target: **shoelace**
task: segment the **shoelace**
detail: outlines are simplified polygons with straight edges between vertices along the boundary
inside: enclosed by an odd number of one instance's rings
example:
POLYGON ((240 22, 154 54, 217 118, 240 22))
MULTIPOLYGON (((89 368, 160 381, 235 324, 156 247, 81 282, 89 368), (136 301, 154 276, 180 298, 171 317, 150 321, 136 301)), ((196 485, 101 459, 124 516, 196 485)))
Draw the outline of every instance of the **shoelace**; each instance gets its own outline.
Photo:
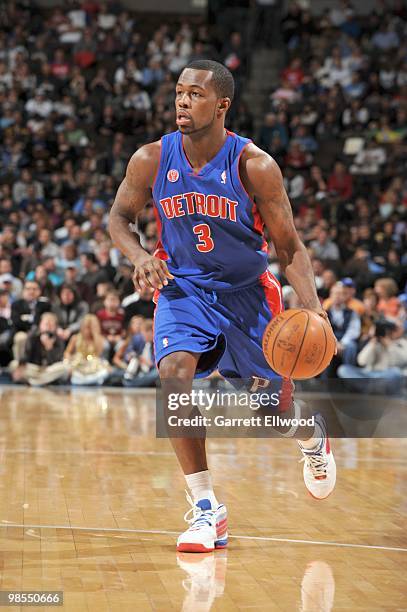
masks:
POLYGON ((315 479, 319 479, 326 478, 327 472, 327 462, 323 456, 323 448, 321 450, 311 454, 304 454, 303 458, 299 461, 301 462, 305 461, 308 468, 309 467, 315 479))
POLYGON ((184 515, 184 520, 190 525, 197 528, 205 524, 211 526, 211 519, 216 512, 213 510, 203 510, 198 506, 196 506, 193 500, 187 491, 185 491, 187 500, 190 503, 191 507, 184 515), (192 512, 192 516, 188 516, 191 514, 192 512))

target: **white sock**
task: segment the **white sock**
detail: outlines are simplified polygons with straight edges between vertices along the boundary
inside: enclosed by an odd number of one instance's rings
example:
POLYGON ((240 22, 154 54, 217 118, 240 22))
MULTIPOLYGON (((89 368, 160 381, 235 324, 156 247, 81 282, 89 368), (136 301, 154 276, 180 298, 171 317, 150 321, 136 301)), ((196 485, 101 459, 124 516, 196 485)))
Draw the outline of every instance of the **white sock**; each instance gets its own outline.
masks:
POLYGON ((313 437, 307 440, 298 440, 299 445, 303 448, 307 450, 317 450, 321 446, 324 435, 322 430, 318 422, 315 425, 313 437))
POLYGON ((196 502, 202 499, 209 499, 211 503, 212 508, 216 508, 219 505, 213 490, 212 479, 209 470, 205 470, 196 473, 185 475, 185 479, 188 487, 190 489, 193 500, 196 502))

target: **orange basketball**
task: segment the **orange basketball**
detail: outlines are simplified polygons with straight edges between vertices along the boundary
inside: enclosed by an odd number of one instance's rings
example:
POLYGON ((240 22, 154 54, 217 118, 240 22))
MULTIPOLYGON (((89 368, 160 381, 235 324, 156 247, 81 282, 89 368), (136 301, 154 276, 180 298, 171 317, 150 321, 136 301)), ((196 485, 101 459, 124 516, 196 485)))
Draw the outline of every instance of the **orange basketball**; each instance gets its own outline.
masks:
POLYGON ((296 379, 307 379, 316 376, 324 370, 330 363, 334 354, 336 345, 335 338, 329 323, 316 313, 306 309, 290 309, 274 317, 267 326, 263 336, 263 351, 267 361, 273 370, 284 377, 296 379))

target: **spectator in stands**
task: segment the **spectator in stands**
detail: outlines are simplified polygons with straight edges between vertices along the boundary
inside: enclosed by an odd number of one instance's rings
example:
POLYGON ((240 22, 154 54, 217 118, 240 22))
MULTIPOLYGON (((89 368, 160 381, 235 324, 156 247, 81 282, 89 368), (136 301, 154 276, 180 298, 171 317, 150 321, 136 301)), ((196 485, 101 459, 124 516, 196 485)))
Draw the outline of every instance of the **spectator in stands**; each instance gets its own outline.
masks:
POLYGON ((24 352, 20 360, 11 363, 10 368, 13 376, 13 380, 17 382, 26 381, 33 386, 41 386, 49 384, 61 379, 66 379, 69 374, 69 370, 63 362, 64 343, 57 335, 57 322, 55 314, 50 312, 46 312, 42 314, 38 327, 33 329, 28 336, 24 352))
POLYGON ((101 280, 103 281, 98 282, 96 286, 96 290, 95 295, 90 308, 91 313, 95 314, 104 308, 104 301, 108 292, 115 289, 114 285, 110 282, 106 280, 101 280))
POLYGON ((364 311, 361 318, 361 334, 359 340, 359 346, 361 349, 370 337, 371 331, 376 321, 381 316, 377 309, 378 303, 378 296, 372 288, 367 288, 363 294, 363 299, 364 311))
POLYGON ((52 241, 52 236, 51 232, 48 228, 44 228, 38 232, 38 241, 34 245, 34 249, 39 251, 41 257, 58 258, 60 249, 56 243, 52 241))
POLYGON ((303 81, 304 77, 304 73, 302 69, 302 60, 298 57, 294 57, 289 66, 282 71, 281 76, 282 79, 292 84, 296 89, 300 87, 303 81))
POLYGON ((352 196, 353 190, 352 176, 350 174, 347 170, 344 164, 340 162, 336 162, 334 168, 333 173, 329 176, 328 181, 328 190, 333 194, 337 195, 340 200, 348 200, 352 196))
POLYGON ((53 109, 53 105, 50 99, 46 99, 45 92, 40 89, 35 92, 35 96, 27 101, 25 105, 25 109, 29 115, 38 115, 43 118, 47 118, 51 113, 53 109))
POLYGON ((4 319, 11 324, 11 312, 12 304, 9 293, 6 289, 2 288, 0 290, 0 318, 4 319))
POLYGON ((403 387, 403 381, 407 373, 407 339, 402 337, 403 328, 390 321, 385 319, 377 321, 371 332, 369 341, 360 352, 357 357, 358 366, 352 365, 343 365, 338 368, 338 377, 347 379, 348 386, 357 391, 365 393, 379 393, 391 395, 400 393, 403 387))
POLYGON ((38 325, 41 317, 43 313, 51 310, 51 305, 48 299, 41 296, 41 291, 39 285, 36 281, 26 281, 23 288, 22 294, 22 298, 13 302, 11 310, 11 318, 15 335, 14 337, 13 354, 15 360, 20 361, 23 353, 28 332, 32 329, 33 326, 38 325))
POLYGON ((259 146, 265 150, 271 153, 273 152, 273 140, 277 134, 282 147, 285 149, 288 144, 288 132, 286 126, 278 121, 277 113, 268 113, 265 117, 264 123, 261 129, 259 139, 259 146))
POLYGON ((113 281, 116 275, 116 270, 111 262, 110 253, 110 243, 105 242, 97 248, 96 256, 98 264, 98 268, 103 278, 107 278, 111 282, 113 281))
POLYGON ((144 337, 141 333, 141 326, 143 319, 143 317, 139 315, 135 315, 131 319, 127 328, 127 332, 126 337, 116 350, 113 359, 113 365, 122 370, 126 370, 131 359, 141 353, 145 343, 144 337))
MULTIPOLYGON (((59 287, 62 283, 64 279, 64 275, 59 271, 57 269, 56 264, 56 260, 52 257, 47 257, 42 261, 42 265, 46 272, 47 276, 47 280, 49 280, 54 288, 59 287)), ((65 269, 65 275, 69 269, 74 268, 76 272, 78 270, 73 262, 65 269)), ((31 278, 32 271, 26 276, 27 280, 35 278, 36 274, 35 271, 31 278)), ((44 283, 44 280, 41 274, 41 280, 40 284, 44 283)))
POLYGON ((6 289, 0 289, 0 368, 8 365, 12 358, 12 347, 13 329, 11 319, 11 302, 9 294, 6 289))
POLYGON ((317 290, 320 290, 323 285, 323 280, 322 275, 325 269, 325 266, 321 260, 315 257, 314 256, 311 260, 312 267, 315 280, 315 282, 317 290))
POLYGON ((318 144, 314 137, 311 135, 308 127, 304 125, 299 125, 295 131, 295 141, 297 141, 304 152, 309 153, 315 153, 318 148, 318 144))
POLYGON ((387 157, 385 148, 378 146, 376 142, 373 140, 367 143, 366 147, 361 149, 354 158, 354 163, 350 166, 350 170, 353 175, 363 175, 368 176, 377 175, 386 161, 387 157))
POLYGON ((19 205, 23 200, 27 198, 29 187, 33 186, 36 199, 42 199, 44 194, 43 192, 43 188, 39 181, 33 180, 32 173, 27 168, 23 168, 21 172, 21 178, 14 183, 12 192, 13 194, 13 200, 15 204, 19 205))
POLYGON ((399 311, 400 303, 397 296, 398 292, 398 288, 396 282, 391 278, 379 278, 374 285, 374 289, 379 298, 379 302, 377 308, 380 313, 386 317, 396 317, 399 311))
POLYGON ((339 260, 339 251, 338 247, 335 242, 330 239, 328 231, 323 226, 318 226, 316 233, 316 239, 310 242, 310 246, 314 255, 323 261, 328 260, 339 260))
POLYGON ((379 30, 374 34, 371 40, 371 44, 375 47, 381 51, 387 52, 391 50, 396 48, 399 44, 399 40, 398 36, 396 32, 390 28, 386 20, 383 20, 379 26, 379 30))
POLYGON ((62 256, 56 259, 56 264, 57 268, 63 273, 66 268, 71 267, 76 267, 78 270, 80 267, 80 261, 78 256, 77 249, 76 245, 71 241, 66 241, 62 247, 62 256))
POLYGON ((284 163, 288 166, 299 170, 303 170, 311 165, 312 161, 312 155, 305 150, 299 141, 295 140, 292 140, 288 148, 287 154, 285 157, 284 163))
POLYGON ((133 272, 133 268, 128 262, 124 261, 118 266, 117 275, 115 278, 115 286, 121 297, 123 299, 133 294, 134 292, 134 285, 132 279, 133 272))
POLYGON ((94 299, 96 287, 98 283, 105 278, 100 273, 96 257, 94 253, 89 252, 81 255, 80 258, 83 273, 81 277, 82 297, 90 305, 94 299))
POLYGON ((23 284, 21 280, 17 277, 13 275, 12 268, 12 264, 10 259, 6 258, 2 258, 0 261, 0 286, 3 286, 4 283, 8 283, 10 295, 14 300, 19 298, 21 296, 23 284))
POLYGON ((122 305, 125 314, 124 319, 124 325, 127 325, 131 318, 136 315, 140 315, 144 318, 152 318, 154 313, 154 303, 152 302, 153 290, 147 287, 138 292, 135 292, 129 295, 123 300, 122 305))
POLYGON ((131 359, 127 368, 123 376, 123 384, 127 387, 145 387, 154 386, 158 378, 158 371, 155 364, 153 341, 153 321, 150 319, 144 319, 141 324, 140 331, 144 342, 143 349, 135 350, 135 354, 131 359))
POLYGON ((302 12, 300 6, 298 2, 293 2, 288 5, 287 13, 284 17, 281 24, 282 32, 285 43, 288 44, 295 38, 296 38, 300 35, 301 31, 302 12))
POLYGON ((117 344, 123 337, 124 331, 124 313, 120 306, 120 299, 118 293, 114 290, 109 290, 106 294, 104 301, 104 308, 98 311, 96 315, 100 323, 102 333, 109 343, 110 352, 108 356, 112 355, 117 344))
POLYGON ((285 171, 284 182, 286 190, 291 202, 295 203, 295 201, 300 199, 304 194, 305 190, 305 180, 301 172, 297 170, 290 166, 288 166, 285 171))
POLYGON ((59 291, 59 303, 53 306, 53 311, 57 317, 58 326, 57 333, 58 337, 62 339, 66 343, 73 334, 78 332, 82 320, 88 311, 88 306, 86 302, 80 300, 74 285, 63 284, 59 291))
POLYGON ((341 282, 337 282, 332 288, 330 293, 331 305, 327 311, 329 320, 332 326, 337 342, 337 357, 334 361, 334 368, 337 364, 339 358, 342 363, 349 364, 355 363, 357 351, 357 343, 361 330, 361 322, 358 314, 346 306, 344 287, 341 282))
POLYGON ((69 366, 71 374, 71 383, 75 385, 98 385, 103 384, 109 375, 110 371, 109 363, 103 357, 106 346, 106 340, 102 334, 99 319, 94 314, 86 314, 81 321, 79 332, 71 336, 66 349, 64 353, 64 357, 69 366))
POLYGON ((51 281, 47 270, 44 265, 38 265, 35 269, 29 272, 26 277, 26 280, 33 280, 38 283, 41 291, 41 295, 47 298, 52 301, 55 291, 54 286, 51 281))
POLYGON ((271 99, 273 103, 273 107, 277 108, 286 101, 290 104, 293 104, 300 101, 301 97, 301 93, 287 80, 283 80, 280 87, 277 88, 271 95, 271 99))
POLYGON ((403 293, 398 296, 400 304, 400 307, 398 315, 398 320, 403 328, 404 330, 404 334, 407 338, 407 293, 403 293))
MULTIPOLYGON (((360 300, 355 297, 356 293, 356 285, 352 278, 346 277, 341 280, 344 295, 345 303, 346 307, 355 312, 361 317, 364 313, 365 309, 364 303, 360 300)), ((327 310, 331 307, 332 303, 332 299, 328 298, 323 304, 324 309, 327 310)))

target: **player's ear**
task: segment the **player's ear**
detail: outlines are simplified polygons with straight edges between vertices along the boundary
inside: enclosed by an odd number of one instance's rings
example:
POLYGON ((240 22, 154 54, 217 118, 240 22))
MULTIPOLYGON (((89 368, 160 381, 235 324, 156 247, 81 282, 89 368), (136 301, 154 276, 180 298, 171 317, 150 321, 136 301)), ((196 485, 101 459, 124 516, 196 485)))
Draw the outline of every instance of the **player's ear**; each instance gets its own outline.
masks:
POLYGON ((221 98, 218 103, 218 110, 219 114, 224 113, 226 113, 230 107, 231 103, 231 100, 228 98, 221 98))

